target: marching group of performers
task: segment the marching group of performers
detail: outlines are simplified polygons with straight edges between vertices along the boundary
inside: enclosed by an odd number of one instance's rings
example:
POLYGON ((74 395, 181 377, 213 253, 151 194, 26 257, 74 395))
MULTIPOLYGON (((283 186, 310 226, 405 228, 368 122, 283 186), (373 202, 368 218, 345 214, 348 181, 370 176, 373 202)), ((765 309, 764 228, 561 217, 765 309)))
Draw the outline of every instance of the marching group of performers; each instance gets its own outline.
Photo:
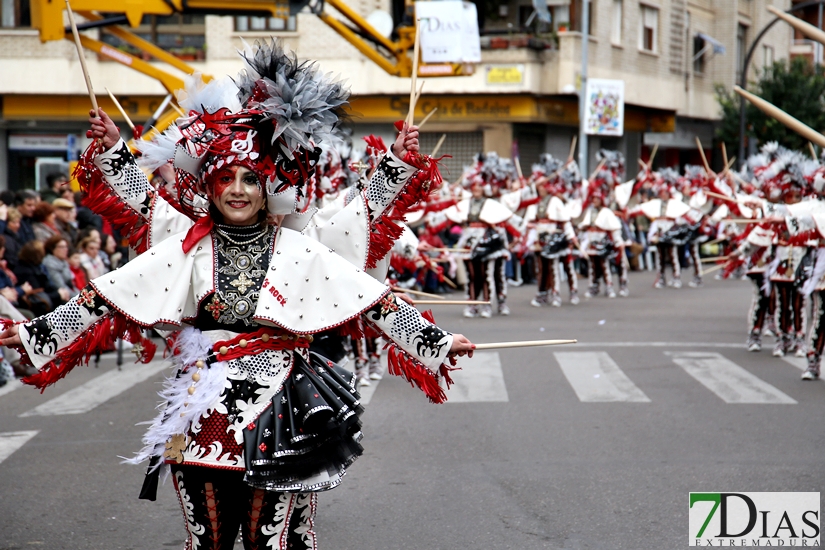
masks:
MULTIPOLYGON (((818 380, 825 337, 825 200, 825 161, 768 143, 737 172, 727 169, 717 175, 706 165, 688 165, 682 174, 671 168, 656 170, 643 161, 635 178, 625 181, 624 157, 616 151, 598 151, 598 167, 589 178, 583 178, 574 159, 560 161, 545 153, 526 178, 515 163, 494 153, 480 154, 455 184, 444 183, 438 195, 406 215, 408 225, 417 229, 421 242, 395 254, 426 259, 416 264, 418 281, 426 279, 421 273, 434 269, 442 280, 446 272, 465 282, 467 300, 495 301, 499 315, 509 315, 505 266, 509 263, 515 275, 532 259, 538 289, 531 306, 562 306, 562 287, 566 281, 571 305, 579 304, 578 274, 585 271, 588 283, 584 296, 628 297, 629 259, 651 258, 657 273, 654 288, 682 287, 682 268, 690 269, 689 287, 703 286, 703 261, 715 261, 716 278, 747 277, 754 282, 754 298, 750 309, 747 348, 753 352, 761 351, 763 333, 775 336, 773 356, 791 354, 808 359, 802 380, 818 380), (432 249, 425 236, 458 234, 453 249, 432 249), (700 258, 700 246, 705 243, 716 246, 718 260, 700 258)), ((467 305, 465 317, 492 317, 491 305, 467 305)))

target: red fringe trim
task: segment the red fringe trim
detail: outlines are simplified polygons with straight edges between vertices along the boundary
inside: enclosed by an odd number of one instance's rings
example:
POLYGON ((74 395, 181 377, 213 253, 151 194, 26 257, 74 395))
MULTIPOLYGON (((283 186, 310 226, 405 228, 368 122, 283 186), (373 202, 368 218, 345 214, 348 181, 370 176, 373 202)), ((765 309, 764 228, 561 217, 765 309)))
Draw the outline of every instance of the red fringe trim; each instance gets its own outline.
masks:
MULTIPOLYGON (((157 346, 150 340, 143 336, 141 326, 129 320, 120 313, 116 312, 101 319, 84 332, 80 337, 67 347, 59 351, 55 359, 43 366, 37 374, 24 378, 23 382, 38 388, 43 392, 46 388, 66 376, 72 369, 81 364, 88 364, 90 358, 98 352, 110 350, 118 337, 134 344, 140 344, 144 347, 138 361, 144 363, 150 362, 154 356, 157 346)), ((24 349, 22 354, 26 356, 24 349)))
POLYGON ((363 322, 360 317, 357 317, 337 327, 337 331, 340 336, 344 337, 348 336, 353 339, 358 340, 365 338, 377 338, 381 336, 381 333, 371 326, 363 322))
POLYGON ((398 224, 403 223, 406 214, 420 202, 426 199, 432 190, 436 190, 441 186, 442 180, 438 165, 439 160, 412 152, 408 152, 405 156, 404 161, 418 169, 395 198, 393 203, 381 217, 373 223, 370 229, 366 268, 371 269, 389 253, 393 245, 403 232, 403 226, 398 224))
POLYGON ((129 245, 139 253, 145 252, 149 245, 149 226, 141 216, 130 207, 106 184, 103 174, 94 164, 93 159, 103 151, 103 146, 101 142, 95 141, 84 151, 72 176, 77 179, 81 188, 87 195, 84 204, 106 220, 128 239, 129 245))
POLYGON ((421 389, 427 396, 431 402, 439 404, 445 402, 447 398, 444 389, 440 387, 437 375, 428 369, 422 364, 414 359, 394 344, 389 344, 385 347, 388 349, 388 373, 399 376, 411 383, 411 386, 421 389))

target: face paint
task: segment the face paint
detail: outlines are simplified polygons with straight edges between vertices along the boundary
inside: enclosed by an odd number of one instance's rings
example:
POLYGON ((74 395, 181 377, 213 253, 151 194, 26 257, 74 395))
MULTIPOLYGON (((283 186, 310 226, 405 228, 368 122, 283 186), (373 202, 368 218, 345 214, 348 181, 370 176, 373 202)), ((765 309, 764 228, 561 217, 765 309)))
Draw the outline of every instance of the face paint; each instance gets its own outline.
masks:
POLYGON ((265 197, 262 187, 256 174, 241 166, 230 166, 216 172, 208 187, 211 201, 222 214, 226 223, 237 225, 247 225, 258 222, 258 213, 264 205, 265 197))

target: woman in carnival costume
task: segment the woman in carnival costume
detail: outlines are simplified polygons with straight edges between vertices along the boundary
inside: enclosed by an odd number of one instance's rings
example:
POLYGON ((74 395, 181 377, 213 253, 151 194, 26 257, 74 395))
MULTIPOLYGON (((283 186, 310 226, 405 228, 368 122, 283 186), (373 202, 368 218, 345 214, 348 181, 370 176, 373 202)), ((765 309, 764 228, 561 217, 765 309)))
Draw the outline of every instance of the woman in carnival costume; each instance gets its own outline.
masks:
POLYGON ((144 363, 152 358, 155 346, 141 335, 146 328, 174 331, 169 340, 176 369, 161 391, 165 404, 143 439, 145 446, 131 462, 151 461, 140 497, 154 500, 160 471, 170 469, 188 529, 185 548, 232 548, 240 528, 245 548, 317 548, 314 527, 317 493, 338 486, 348 466, 362 453, 359 415, 363 412, 352 374, 309 349, 315 333, 336 328, 349 334, 382 334, 389 342, 389 372, 403 376, 437 403, 446 400, 442 387, 456 355, 472 354, 473 344, 461 335, 444 332, 384 286, 387 254, 400 231, 394 223, 440 179, 433 159, 418 154, 418 128, 403 128, 363 192, 355 188, 336 210, 318 212, 311 205, 319 141, 331 139, 349 92, 308 63, 298 63, 275 43, 245 54, 246 68, 235 81, 226 79, 188 88, 180 103, 188 113, 152 142, 142 145, 144 166, 173 180, 176 197, 152 188, 106 113, 92 113, 90 137, 97 138, 81 159, 78 175, 97 210, 125 233, 140 256, 125 266, 90 282, 78 297, 45 316, 7 328, 0 336, 1 345, 16 345, 39 371, 24 381, 43 390, 118 336, 133 342, 144 363))

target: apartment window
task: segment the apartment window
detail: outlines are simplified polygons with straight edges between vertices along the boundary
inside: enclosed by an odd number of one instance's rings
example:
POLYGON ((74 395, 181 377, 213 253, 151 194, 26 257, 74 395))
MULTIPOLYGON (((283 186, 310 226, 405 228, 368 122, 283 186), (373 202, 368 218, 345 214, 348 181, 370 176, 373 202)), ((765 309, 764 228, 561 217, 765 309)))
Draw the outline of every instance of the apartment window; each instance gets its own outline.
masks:
POLYGON ((693 73, 699 75, 704 74, 705 64, 706 43, 704 39, 698 35, 693 38, 693 73))
POLYGON ((645 5, 640 5, 640 22, 639 49, 650 52, 657 52, 658 28, 659 9, 645 5))
MULTIPOLYGON (((144 15, 140 25, 132 30, 138 36, 175 55, 186 61, 204 60, 206 47, 205 34, 205 15, 176 14, 169 16, 144 15)), ((100 39, 105 43, 131 54, 149 59, 149 55, 122 41, 115 36, 105 32, 105 27, 100 39)), ((100 59, 109 59, 104 56, 100 59)))
POLYGON ((297 19, 295 15, 287 17, 287 19, 271 17, 235 16, 235 32, 264 32, 268 31, 285 32, 295 32, 297 29, 297 19))
POLYGON ((774 63, 775 58, 774 57, 774 47, 767 45, 763 45, 763 67, 771 67, 774 63))
POLYGON ((24 27, 22 28, 31 27, 31 22, 29 0, 0 0, 0 27, 7 28, 24 27))
POLYGON ((612 44, 619 45, 622 43, 623 11, 623 0, 613 0, 611 26, 611 40, 612 44))
MULTIPOLYGON (((581 32, 582 26, 582 17, 583 5, 582 0, 573 0, 570 5, 570 17, 572 25, 571 30, 581 32)), ((594 10, 594 4, 593 0, 588 0, 588 23, 589 29, 588 36, 594 36, 596 23, 596 14, 594 10)))
POLYGON ((741 79, 742 69, 745 60, 747 45, 747 36, 748 26, 739 23, 737 28, 736 45, 737 54, 736 57, 736 82, 739 83, 741 79))

